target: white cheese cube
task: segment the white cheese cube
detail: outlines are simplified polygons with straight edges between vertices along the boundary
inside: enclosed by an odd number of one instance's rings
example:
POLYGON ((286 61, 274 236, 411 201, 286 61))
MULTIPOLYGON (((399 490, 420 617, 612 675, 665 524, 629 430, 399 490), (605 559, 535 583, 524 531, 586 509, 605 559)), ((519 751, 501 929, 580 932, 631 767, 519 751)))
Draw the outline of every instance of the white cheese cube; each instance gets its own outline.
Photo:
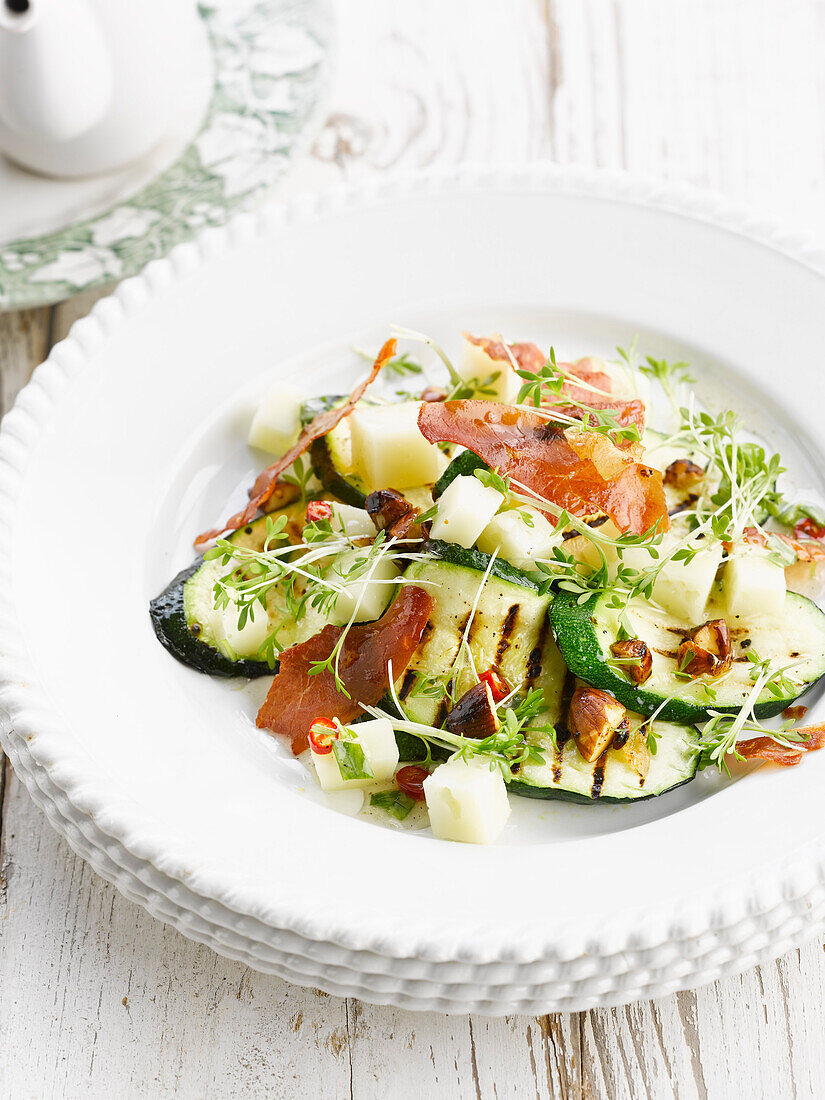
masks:
POLYGON ((367 537, 374 538, 377 532, 375 526, 366 510, 345 504, 329 501, 332 512, 331 523, 332 530, 335 535, 343 534, 350 538, 356 538, 367 537))
MULTIPOLYGON (((523 381, 517 374, 509 359, 493 359, 482 347, 464 338, 456 370, 460 377, 469 384, 477 384, 485 383, 485 393, 476 395, 481 398, 508 404, 515 402, 523 381), (491 375, 497 375, 492 381, 486 382, 491 375)), ((499 336, 492 338, 501 341, 499 336)))
POLYGON ((273 454, 282 455, 296 442, 300 431, 300 408, 307 395, 304 390, 291 384, 282 382, 265 396, 254 415, 248 437, 248 444, 273 454))
POLYGON ((266 610, 258 602, 252 605, 243 628, 238 627, 240 610, 231 602, 226 608, 214 608, 210 617, 210 624, 213 635, 221 648, 229 656, 250 657, 256 655, 269 633, 269 618, 266 610))
POLYGON ((392 779, 400 758, 392 725, 387 719, 381 718, 356 724, 350 728, 372 772, 373 777, 349 779, 343 777, 334 751, 324 754, 317 753, 311 748, 311 755, 320 784, 324 790, 340 790, 369 787, 377 783, 385 783, 392 779))
POLYGON ((481 844, 492 843, 499 837, 510 815, 510 807, 505 783, 499 769, 491 770, 487 763, 477 758, 469 762, 456 759, 441 765, 424 781, 423 787, 433 833, 439 839, 481 844))
POLYGON ((438 500, 438 511, 432 523, 431 537, 470 548, 493 518, 504 501, 503 495, 493 488, 484 486, 477 477, 459 475, 451 482, 438 500))
POLYGON ((737 549, 725 566, 722 585, 728 611, 731 616, 744 618, 756 615, 780 615, 784 607, 786 592, 785 572, 783 566, 773 561, 762 548, 747 548, 743 546, 737 549))
POLYGON ((705 621, 705 608, 722 556, 722 544, 716 543, 707 548, 700 550, 691 561, 671 561, 663 566, 655 581, 652 594, 654 601, 688 625, 699 625, 705 621))
POLYGON ((403 402, 381 406, 357 405, 349 419, 351 431, 353 466, 360 471, 371 488, 394 488, 399 490, 415 486, 435 483, 445 467, 447 459, 436 445, 428 442, 418 428, 419 402, 403 402))
POLYGON ((609 362, 599 359, 591 360, 593 368, 601 371, 609 376, 612 380, 611 393, 615 396, 622 399, 641 399, 647 408, 650 402, 651 392, 650 381, 648 377, 637 370, 633 370, 621 361, 613 361, 609 362))
POLYGON ((395 590, 392 582, 399 578, 400 572, 395 562, 385 555, 376 564, 362 565, 367 559, 369 548, 351 550, 339 555, 329 571, 328 578, 331 582, 342 585, 345 591, 338 595, 334 603, 333 620, 346 623, 355 612, 355 622, 367 622, 380 618, 390 601, 395 590))
POLYGON ((478 547, 488 553, 498 551, 499 556, 521 569, 528 570, 535 567, 536 560, 549 558, 555 545, 561 541, 560 535, 541 512, 531 507, 524 507, 517 510, 509 510, 496 514, 486 526, 477 540, 478 547), (529 522, 525 522, 524 513, 528 516, 529 522))

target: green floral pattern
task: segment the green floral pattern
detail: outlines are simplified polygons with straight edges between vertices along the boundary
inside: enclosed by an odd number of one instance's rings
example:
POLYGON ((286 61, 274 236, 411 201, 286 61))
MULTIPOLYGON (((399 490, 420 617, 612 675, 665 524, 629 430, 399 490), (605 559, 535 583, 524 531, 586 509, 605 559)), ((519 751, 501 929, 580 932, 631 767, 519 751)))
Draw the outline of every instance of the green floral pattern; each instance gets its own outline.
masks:
POLYGON ((176 163, 135 196, 96 217, 44 236, 0 246, 0 310, 48 304, 134 273, 204 227, 224 224, 235 211, 254 205, 286 169, 320 101, 328 67, 330 20, 326 0, 222 0, 200 9, 208 29, 214 56, 215 87, 201 130, 176 163))

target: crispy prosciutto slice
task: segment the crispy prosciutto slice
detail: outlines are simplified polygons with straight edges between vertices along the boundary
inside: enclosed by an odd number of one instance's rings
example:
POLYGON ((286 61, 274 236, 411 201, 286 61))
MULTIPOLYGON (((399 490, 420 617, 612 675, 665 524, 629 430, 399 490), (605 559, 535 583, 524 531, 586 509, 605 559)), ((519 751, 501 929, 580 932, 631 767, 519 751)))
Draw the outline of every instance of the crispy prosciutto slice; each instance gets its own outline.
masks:
POLYGON ((280 474, 298 458, 308 450, 313 441, 333 430, 342 419, 349 414, 386 363, 395 355, 396 341, 391 339, 384 344, 367 377, 357 385, 343 406, 324 411, 314 418, 312 422, 304 428, 295 444, 279 459, 259 474, 250 492, 250 501, 241 511, 230 517, 222 527, 203 532, 195 541, 195 546, 200 547, 228 531, 235 530, 249 523, 269 499, 276 487, 280 474))
POLYGON ((490 402, 470 400, 421 405, 418 427, 429 442, 452 442, 466 447, 492 466, 551 502, 579 516, 606 512, 623 532, 642 534, 658 524, 660 530, 666 530, 669 523, 660 473, 636 461, 632 449, 620 450, 604 434, 563 428, 534 413, 490 402))
MULTIPOLYGON (((542 403, 544 407, 557 409, 561 415, 587 421, 588 413, 577 404, 565 404, 564 397, 571 402, 587 404, 591 409, 613 412, 619 425, 623 427, 635 425, 640 433, 644 430, 646 411, 642 400, 612 397, 614 382, 613 378, 599 367, 598 362, 587 357, 574 363, 560 363, 559 367, 588 385, 579 386, 569 378, 563 383, 561 395, 556 398, 549 397, 542 403), (602 392, 597 393, 586 387, 591 386, 602 392)), ((522 343, 507 345, 498 340, 471 336, 465 332, 465 339, 482 348, 491 359, 499 361, 515 362, 519 369, 533 373, 540 371, 547 361, 547 355, 534 343, 522 343)), ((626 441, 619 441, 619 446, 626 446, 626 441)))
POLYGON ((489 358, 511 364, 514 359, 519 369, 530 371, 534 373, 538 372, 545 364, 547 357, 535 343, 518 343, 507 345, 502 341, 486 337, 475 337, 466 332, 462 335, 470 343, 482 348, 489 358))
POLYGON ((362 712, 361 704, 376 705, 387 690, 387 665, 391 660, 395 677, 404 672, 420 641, 432 610, 432 598, 422 587, 407 586, 402 588, 384 615, 375 622, 354 624, 348 631, 340 653, 339 674, 351 698, 338 690, 331 669, 311 676, 310 669, 315 663, 327 660, 341 637, 344 627, 328 626, 312 638, 281 653, 279 668, 257 717, 257 726, 291 737, 293 752, 297 755, 308 747, 308 731, 315 717, 336 718, 346 724, 362 712))
MULTIPOLYGON (((476 337, 464 332, 464 337, 467 341, 483 349, 490 359, 515 364, 520 370, 538 373, 547 363, 548 357, 536 344, 528 342, 506 345, 503 341, 485 337, 476 337)), ((563 385, 563 393, 573 401, 584 402, 595 405, 594 398, 606 401, 606 395, 613 393, 613 380, 610 375, 599 369, 595 361, 589 358, 585 358, 573 363, 560 363, 559 366, 591 386, 603 391, 602 395, 598 395, 568 379, 563 385)), ((613 408, 613 403, 607 402, 613 408)))
POLYGON ((805 753, 818 750, 825 747, 825 724, 800 728, 797 732, 810 734, 809 740, 787 747, 779 744, 768 737, 758 737, 737 743, 736 750, 746 760, 761 759, 783 766, 792 766, 798 764, 805 753))
MULTIPOLYGON (((825 560, 825 546, 822 542, 816 541, 800 540, 772 531, 769 536, 779 539, 795 552, 798 561, 811 563, 825 560)), ((765 534, 756 528, 746 527, 743 533, 744 540, 752 545, 764 546, 768 543, 765 534)))
MULTIPOLYGON (((602 399, 584 391, 580 391, 586 395, 578 399, 588 405, 590 409, 612 412, 617 424, 624 428, 635 424, 641 434, 644 430, 646 418, 645 404, 640 399, 602 399)), ((545 407, 553 411, 557 411, 564 416, 578 419, 590 424, 594 419, 589 412, 578 405, 554 405, 545 404, 545 407)), ((617 445, 624 446, 629 441, 621 440, 617 445)))

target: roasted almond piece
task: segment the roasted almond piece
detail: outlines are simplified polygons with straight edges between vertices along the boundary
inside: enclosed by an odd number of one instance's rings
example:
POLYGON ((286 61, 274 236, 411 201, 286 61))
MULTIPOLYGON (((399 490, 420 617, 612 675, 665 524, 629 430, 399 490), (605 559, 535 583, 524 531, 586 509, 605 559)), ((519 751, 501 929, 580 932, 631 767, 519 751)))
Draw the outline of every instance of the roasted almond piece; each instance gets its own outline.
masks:
POLYGON ((482 739, 495 733, 500 726, 489 681, 482 680, 465 692, 447 716, 444 726, 449 732, 476 739, 482 739))
POLYGON ((686 458, 680 458, 671 463, 664 474, 664 483, 679 489, 688 489, 695 485, 705 477, 705 469, 686 458))
POLYGON ((626 716, 626 708, 607 692, 581 684, 575 691, 572 697, 568 714, 568 728, 575 738, 581 755, 589 762, 595 762, 610 744, 626 716))
POLYGON ((611 654, 621 660, 621 670, 634 684, 641 684, 647 681, 652 673, 652 655, 646 643, 638 638, 614 642, 610 648, 611 654))
POLYGON ((366 499, 365 507, 377 530, 386 532, 389 537, 406 538, 419 512, 401 493, 391 489, 381 489, 370 493, 366 499))
POLYGON ((647 738, 648 732, 648 724, 643 724, 630 734, 626 742, 622 746, 617 747, 614 740, 614 747, 617 751, 618 756, 624 759, 629 766, 636 772, 641 780, 645 779, 650 768, 651 756, 647 738))
POLYGON ((682 642, 677 651, 679 670, 694 678, 703 675, 718 677, 730 669, 732 661, 732 648, 727 624, 724 619, 710 620, 694 630, 688 638, 682 642))
POLYGON ((421 393, 421 400, 425 402, 436 402, 445 401, 448 396, 447 391, 440 387, 434 386, 429 386, 421 393))

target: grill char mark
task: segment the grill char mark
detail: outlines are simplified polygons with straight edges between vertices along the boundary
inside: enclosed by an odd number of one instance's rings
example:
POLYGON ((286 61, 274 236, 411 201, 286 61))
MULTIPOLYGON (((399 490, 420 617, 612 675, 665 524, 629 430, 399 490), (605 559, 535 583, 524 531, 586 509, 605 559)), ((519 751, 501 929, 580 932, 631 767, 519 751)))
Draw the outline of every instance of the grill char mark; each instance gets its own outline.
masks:
POLYGON ((540 629, 536 645, 531 652, 528 661, 526 682, 525 686, 528 692, 540 674, 542 665, 542 656, 550 625, 549 616, 546 616, 540 629))
POLYGON ((408 668, 404 675, 401 688, 398 694, 400 699, 406 699, 412 688, 416 680, 416 671, 408 668))
POLYGON ((514 631, 520 609, 520 604, 512 604, 507 612, 501 630, 496 649, 495 662, 496 667, 499 667, 511 643, 511 637, 514 631))
POLYGON ((606 761, 606 751, 599 759, 596 764, 593 771, 593 780, 591 788, 591 797, 595 799, 599 798, 601 794, 604 782, 606 761))
POLYGON ((567 725, 567 717, 571 700, 576 687, 576 677, 567 669, 561 695, 560 703, 562 719, 555 725, 556 739, 556 749, 552 768, 554 782, 559 783, 561 779, 561 760, 564 747, 571 735, 567 725))

